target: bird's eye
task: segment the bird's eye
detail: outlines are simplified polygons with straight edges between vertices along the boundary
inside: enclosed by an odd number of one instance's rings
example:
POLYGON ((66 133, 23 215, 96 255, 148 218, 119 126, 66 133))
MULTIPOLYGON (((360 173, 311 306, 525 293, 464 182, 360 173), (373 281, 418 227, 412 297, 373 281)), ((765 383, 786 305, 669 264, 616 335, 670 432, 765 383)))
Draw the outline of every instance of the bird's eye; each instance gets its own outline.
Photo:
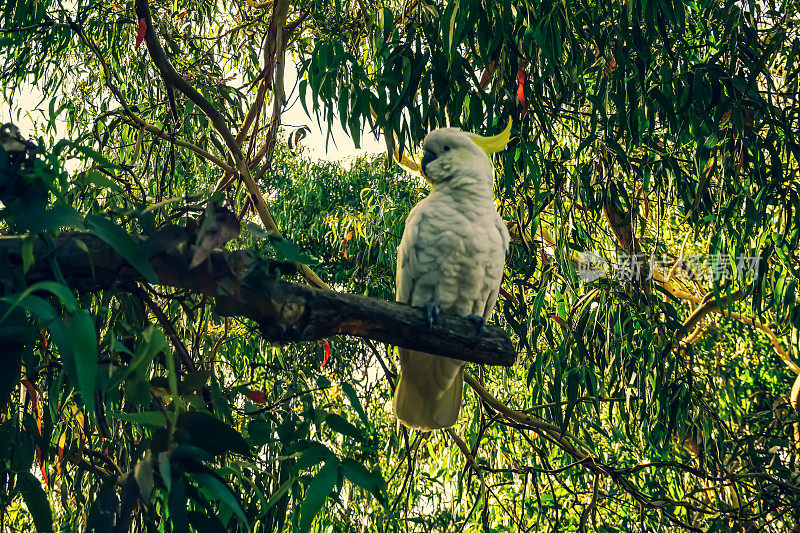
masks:
POLYGON ((449 145, 445 145, 444 147, 443 145, 443 151, 448 152, 446 151, 450 151, 451 147, 449 145))

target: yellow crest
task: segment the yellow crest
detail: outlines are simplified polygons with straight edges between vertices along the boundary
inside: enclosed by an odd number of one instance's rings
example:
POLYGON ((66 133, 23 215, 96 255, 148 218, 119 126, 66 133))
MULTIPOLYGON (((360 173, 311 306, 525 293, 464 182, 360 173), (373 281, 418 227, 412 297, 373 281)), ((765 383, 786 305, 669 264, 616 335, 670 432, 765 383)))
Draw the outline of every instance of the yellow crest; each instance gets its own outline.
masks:
POLYGON ((502 132, 493 136, 485 137, 474 134, 470 134, 473 142, 477 145, 489 156, 494 153, 500 152, 504 150, 509 142, 512 124, 510 118, 506 127, 502 132))

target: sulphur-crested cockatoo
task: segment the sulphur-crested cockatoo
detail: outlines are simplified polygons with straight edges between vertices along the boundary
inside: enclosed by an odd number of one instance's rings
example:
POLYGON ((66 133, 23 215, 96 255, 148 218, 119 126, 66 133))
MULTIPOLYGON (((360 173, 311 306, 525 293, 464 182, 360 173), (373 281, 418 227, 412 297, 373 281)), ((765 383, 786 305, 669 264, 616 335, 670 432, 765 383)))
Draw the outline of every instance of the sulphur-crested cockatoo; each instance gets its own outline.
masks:
MULTIPOLYGON (((408 216, 398 252, 396 301, 424 307, 427 313, 429 325, 433 324, 441 313, 472 318, 476 323, 479 335, 491 313, 499 292, 509 240, 506 225, 498 213, 493 200, 494 171, 488 156, 505 148, 509 138, 510 124, 504 132, 493 137, 482 137, 453 128, 438 129, 427 135, 423 144, 422 173, 431 186, 431 193, 413 208, 408 216)), ((401 375, 396 387, 393 403, 395 415, 406 427, 429 430, 452 426, 458 418, 462 397, 464 361, 399 348, 401 375)))

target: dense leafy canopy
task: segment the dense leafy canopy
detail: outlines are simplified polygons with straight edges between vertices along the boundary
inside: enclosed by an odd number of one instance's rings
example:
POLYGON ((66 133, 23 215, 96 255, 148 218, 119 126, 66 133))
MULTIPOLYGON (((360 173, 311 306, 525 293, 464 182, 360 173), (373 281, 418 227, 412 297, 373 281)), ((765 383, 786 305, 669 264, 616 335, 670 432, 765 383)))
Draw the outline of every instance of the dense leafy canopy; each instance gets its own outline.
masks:
POLYGON ((800 522, 800 487, 798 243, 800 239, 800 35, 797 3, 673 0, 491 2, 487 0, 192 2, 148 2, 5 0, 0 5, 0 86, 14 113, 23 87, 34 85, 45 95, 35 118, 38 149, 12 157, 0 149, 0 231, 22 237, 19 255, 0 255, 0 528, 191 531, 434 531, 710 530, 785 531, 800 522), (406 213, 426 192, 414 178, 385 158, 361 159, 343 165, 312 162, 297 144, 301 133, 279 131, 281 112, 296 97, 325 128, 339 122, 357 144, 369 132, 382 133, 392 160, 412 154, 428 130, 447 125, 491 135, 512 121, 512 142, 496 159, 498 206, 514 237, 496 317, 519 349, 513 368, 471 368, 460 422, 451 430, 422 435, 397 428, 389 406, 395 371, 389 349, 347 337, 281 347, 263 342, 253 321, 222 316, 204 295, 160 285, 138 239, 174 224, 205 234, 215 223, 208 205, 224 205, 241 219, 245 230, 225 246, 249 251, 253 261, 285 260, 310 264, 302 273, 310 282, 392 300, 395 253, 406 213), (93 284, 91 272, 76 280, 37 246, 58 243, 69 230, 93 235, 112 246, 140 274, 109 286, 93 284), (299 82, 284 77, 285 62, 297 62, 299 82))

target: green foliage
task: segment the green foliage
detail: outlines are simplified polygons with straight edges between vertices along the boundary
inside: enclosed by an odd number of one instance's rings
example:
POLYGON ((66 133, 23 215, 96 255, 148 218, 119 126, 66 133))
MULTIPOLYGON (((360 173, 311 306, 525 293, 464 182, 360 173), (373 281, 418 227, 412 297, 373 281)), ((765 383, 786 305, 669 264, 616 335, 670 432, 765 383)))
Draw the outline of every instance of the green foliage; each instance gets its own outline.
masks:
POLYGON ((313 251, 321 259, 314 269, 330 283, 348 290, 385 299, 393 299, 396 249, 402 235, 405 216, 413 204, 425 195, 411 180, 397 169, 387 170, 384 159, 360 159, 353 161, 349 171, 331 162, 312 166, 305 159, 279 154, 278 161, 283 168, 268 185, 275 197, 273 213, 279 225, 300 249, 313 251))
POLYGON ((16 489, 22 496, 33 518, 37 531, 44 532, 53 532, 53 517, 48 503, 46 494, 38 480, 31 474, 27 472, 18 473, 16 484, 16 489))
MULTIPOLYGON (((175 225, 194 227, 211 202, 242 213, 249 195, 238 185, 212 195, 229 154, 205 115, 179 91, 169 95, 145 48, 134 48, 137 20, 132 3, 13 0, 0 4, 0 86, 12 109, 23 87, 34 84, 45 96, 37 121, 38 149, 19 158, 0 147, 0 233, 23 237, 19 256, 0 258, 0 529, 179 531, 413 531, 738 530, 786 531, 800 520, 800 484, 794 429, 799 417, 786 401, 800 344, 798 184, 800 47, 796 3, 745 5, 734 1, 512 2, 423 0, 401 3, 303 1, 290 4, 288 50, 299 66, 299 99, 327 128, 338 121, 357 145, 368 130, 382 132, 397 155, 416 151, 425 133, 441 125, 494 134, 512 119, 512 142, 495 160, 498 204, 514 238, 495 320, 509 332, 520 354, 514 368, 469 368, 501 402, 551 425, 592 457, 580 460, 552 436, 504 418, 468 390, 455 433, 420 434, 397 430, 391 411, 392 352, 349 338, 329 338, 330 359, 321 344, 269 345, 259 338, 257 323, 221 316, 207 296, 153 285, 157 274, 138 238, 175 225), (98 286, 94 267, 79 280, 68 280, 47 247, 72 230, 99 238, 128 260, 140 277, 98 286), (578 255, 587 251, 615 264, 633 253, 657 259, 639 280, 616 276, 583 279, 578 255), (698 272, 697 256, 728 266, 729 276, 698 272), (686 319, 706 302, 728 299, 695 325, 686 319), (736 268, 744 257, 759 257, 756 273, 736 268)), ((226 246, 250 250, 253 258, 304 261, 333 288, 393 300, 395 256, 407 212, 425 193, 420 184, 382 157, 321 164, 279 140, 272 157, 269 119, 262 113, 242 143, 282 235, 265 232, 245 209, 242 233, 226 246)), ((264 69, 272 4, 217 2, 178 4, 152 1, 154 28, 176 70, 222 113, 234 133, 242 126, 264 69)))

